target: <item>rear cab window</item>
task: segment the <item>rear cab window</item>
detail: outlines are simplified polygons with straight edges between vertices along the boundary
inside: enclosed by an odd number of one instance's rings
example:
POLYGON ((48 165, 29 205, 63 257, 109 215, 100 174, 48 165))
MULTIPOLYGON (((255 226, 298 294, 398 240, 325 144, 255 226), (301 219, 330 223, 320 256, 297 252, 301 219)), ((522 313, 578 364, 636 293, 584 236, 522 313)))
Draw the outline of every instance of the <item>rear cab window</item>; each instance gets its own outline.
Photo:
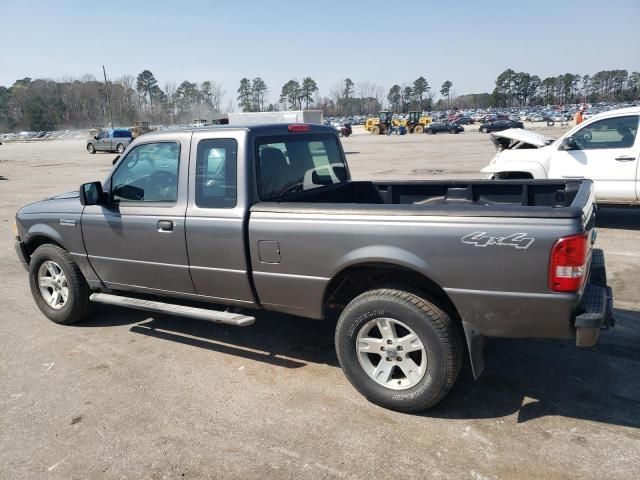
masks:
POLYGON ((299 135, 292 135, 269 137, 259 137, 256 142, 256 148, 258 191, 261 200, 266 201, 289 194, 340 183, 347 182, 347 172, 343 156, 337 139, 334 135, 324 134, 299 135))
POLYGON ((236 206, 237 200, 237 153, 238 145, 235 139, 207 139, 199 141, 197 149, 195 195, 196 205, 201 208, 232 208, 236 206))

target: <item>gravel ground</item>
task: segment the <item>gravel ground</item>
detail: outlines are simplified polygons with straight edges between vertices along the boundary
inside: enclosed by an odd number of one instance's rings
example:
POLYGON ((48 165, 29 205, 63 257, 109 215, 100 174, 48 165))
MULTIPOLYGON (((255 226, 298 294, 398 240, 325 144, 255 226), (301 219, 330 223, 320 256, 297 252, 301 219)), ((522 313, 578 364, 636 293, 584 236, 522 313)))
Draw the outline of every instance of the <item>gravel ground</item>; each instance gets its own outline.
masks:
MULTIPOLYGON (((640 477, 640 257, 640 209, 601 209, 598 242, 605 250, 619 326, 603 334, 595 349, 577 349, 570 340, 493 340, 488 343, 486 373, 475 383, 466 366, 449 396, 434 409, 417 416, 392 412, 371 405, 350 386, 339 369, 333 349, 333 324, 273 314, 258 314, 255 326, 239 329, 178 318, 103 307, 90 321, 73 327, 56 326, 41 315, 30 297, 27 278, 14 255, 11 222, 18 206, 52 194, 77 188, 81 182, 105 178, 114 155, 85 153, 82 139, 7 144, 0 146, 0 286, 2 333, 0 344, 0 478, 346 478, 454 478, 459 479, 584 478, 636 479, 640 477)), ((343 140, 355 179, 473 178, 494 152, 486 135, 469 132, 459 135, 373 137, 359 134, 343 140)))

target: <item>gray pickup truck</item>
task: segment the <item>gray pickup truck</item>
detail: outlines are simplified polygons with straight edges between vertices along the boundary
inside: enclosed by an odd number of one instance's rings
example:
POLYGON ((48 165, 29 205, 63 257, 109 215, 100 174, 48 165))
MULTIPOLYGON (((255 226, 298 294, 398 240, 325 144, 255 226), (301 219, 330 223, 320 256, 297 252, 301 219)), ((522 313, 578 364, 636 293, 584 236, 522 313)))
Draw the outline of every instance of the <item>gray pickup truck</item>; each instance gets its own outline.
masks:
POLYGON ((83 184, 77 192, 62 194, 21 208, 16 217, 16 250, 28 269, 32 294, 39 309, 52 321, 66 325, 86 318, 94 301, 242 326, 254 323, 253 311, 264 309, 315 319, 338 319, 334 338, 338 359, 349 381, 370 401, 395 410, 418 411, 434 405, 450 390, 467 355, 476 378, 484 368, 483 349, 485 337, 530 337, 575 338, 578 346, 595 345, 601 329, 612 325, 612 296, 607 284, 602 250, 594 249, 596 208, 592 183, 587 180, 450 181, 390 182, 352 181, 338 135, 332 127, 291 124, 167 131, 147 134, 135 140, 119 158, 105 181, 83 184))

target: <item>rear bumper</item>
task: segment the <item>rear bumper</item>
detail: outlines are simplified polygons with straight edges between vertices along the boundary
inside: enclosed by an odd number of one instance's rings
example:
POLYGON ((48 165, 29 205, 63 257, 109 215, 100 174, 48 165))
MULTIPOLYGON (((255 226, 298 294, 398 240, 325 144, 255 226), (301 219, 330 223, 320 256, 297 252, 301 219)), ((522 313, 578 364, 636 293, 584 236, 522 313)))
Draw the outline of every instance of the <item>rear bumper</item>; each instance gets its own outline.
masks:
POLYGON ((594 249, 592 258, 589 283, 585 288, 574 323, 576 331, 576 346, 581 347, 590 347, 597 343, 601 329, 615 326, 613 315, 613 297, 611 288, 606 285, 606 269, 602 250, 594 249))

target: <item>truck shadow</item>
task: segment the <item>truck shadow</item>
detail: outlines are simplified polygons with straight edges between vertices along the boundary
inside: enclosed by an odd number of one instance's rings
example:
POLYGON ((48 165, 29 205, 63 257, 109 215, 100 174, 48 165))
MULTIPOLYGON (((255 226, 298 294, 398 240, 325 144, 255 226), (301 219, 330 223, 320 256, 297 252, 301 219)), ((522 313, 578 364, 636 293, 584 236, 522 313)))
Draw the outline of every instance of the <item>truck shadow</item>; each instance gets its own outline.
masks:
MULTIPOLYGON (((619 326, 613 330, 603 332, 597 346, 589 349, 578 349, 572 340, 493 339, 486 343, 486 372, 475 382, 468 366, 464 367, 452 390, 442 402, 432 409, 418 415, 427 417, 457 419, 499 418, 516 414, 519 423, 548 416, 561 416, 630 427, 640 428, 640 312, 619 310, 635 326, 619 326)), ((335 321, 317 321, 268 312, 257 313, 255 325, 246 328, 234 327, 194 320, 116 308, 104 308, 92 321, 80 324, 87 327, 131 325, 130 332, 291 369, 303 368, 308 363, 326 364, 331 367, 339 368, 333 345, 335 321)))
POLYGON ((333 338, 335 321, 317 321, 269 312, 257 312, 256 323, 248 327, 236 327, 190 319, 113 307, 100 306, 99 311, 88 321, 77 326, 89 327, 131 325, 130 332, 179 343, 287 368, 301 368, 310 362, 339 367, 334 349, 333 338))
POLYGON ((630 427, 640 428, 640 329, 640 312, 621 311, 638 325, 633 328, 618 326, 615 330, 603 331, 597 346, 587 349, 578 349, 572 340, 494 339, 486 344, 486 369, 478 381, 474 381, 468 368, 464 369, 448 396, 433 409, 423 414, 429 417, 466 419, 497 418, 517 413, 519 423, 548 416, 561 416, 630 427))
POLYGON ((596 226, 600 228, 622 229, 629 230, 640 230, 640 207, 636 206, 629 206, 605 207, 599 206, 596 216, 596 226))

